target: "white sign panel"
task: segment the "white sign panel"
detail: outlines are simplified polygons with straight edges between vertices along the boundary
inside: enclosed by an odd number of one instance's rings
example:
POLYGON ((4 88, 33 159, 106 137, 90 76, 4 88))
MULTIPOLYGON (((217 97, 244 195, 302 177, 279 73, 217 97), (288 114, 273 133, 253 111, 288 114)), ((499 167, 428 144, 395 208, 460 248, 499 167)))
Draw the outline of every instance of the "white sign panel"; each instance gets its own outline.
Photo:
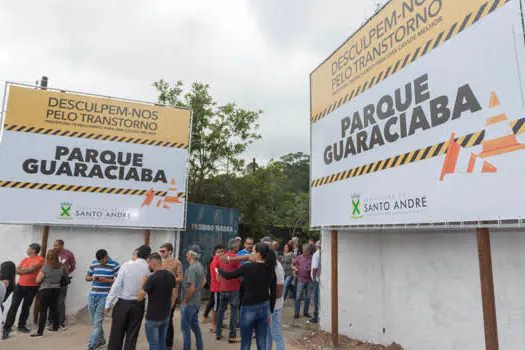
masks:
MULTIPOLYGON (((357 77, 340 86, 339 68, 343 65, 336 52, 324 65, 331 65, 332 70, 333 96, 345 96, 325 108, 314 108, 316 102, 313 97, 312 113, 311 227, 337 227, 362 225, 427 223, 515 219, 522 218, 525 192, 519 184, 525 172, 525 102, 524 86, 525 58, 523 25, 518 1, 492 2, 466 1, 456 5, 453 0, 443 0, 434 21, 439 28, 429 37, 419 38, 433 32, 432 27, 417 33, 387 58, 395 62, 382 68, 383 61, 377 61, 370 79, 361 80, 357 77), (451 21, 452 25, 447 26, 447 15, 455 5, 465 9, 466 17, 451 21), (410 44, 411 50, 404 50, 410 44)), ((316 91, 322 79, 322 65, 312 76, 312 92, 316 91)), ((393 0, 377 17, 395 11, 399 2, 393 0)))
POLYGON ((0 223, 28 223, 156 228, 184 228, 186 176, 190 115, 190 111, 128 102, 10 86, 4 129, 0 145, 0 223))

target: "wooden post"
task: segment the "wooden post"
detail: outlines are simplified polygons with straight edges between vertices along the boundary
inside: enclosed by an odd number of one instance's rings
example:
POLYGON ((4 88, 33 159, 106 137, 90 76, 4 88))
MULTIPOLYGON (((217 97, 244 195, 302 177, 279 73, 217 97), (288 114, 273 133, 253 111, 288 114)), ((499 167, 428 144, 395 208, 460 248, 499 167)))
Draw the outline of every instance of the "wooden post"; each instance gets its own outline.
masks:
POLYGON ((48 242, 49 230, 49 226, 44 226, 44 229, 42 237, 41 252, 41 256, 45 258, 47 251, 48 242))
POLYGON ((146 230, 145 232, 144 241, 144 245, 149 246, 150 244, 150 232, 151 234, 150 230, 146 230))
POLYGON ((338 347, 339 343, 338 334, 338 241, 338 233, 335 229, 331 233, 331 251, 332 265, 331 288, 331 313, 332 335, 332 339, 334 347, 338 347))
POLYGON ((483 312, 486 348, 488 350, 499 350, 495 299, 491 253, 490 234, 488 228, 477 228, 477 237, 479 264, 481 285, 481 291, 483 312))
MULTIPOLYGON (((49 226, 44 226, 44 230, 42 236, 41 246, 41 250, 40 255, 45 258, 47 251, 48 240, 49 232, 49 226)), ((38 292, 35 297, 34 303, 33 316, 34 323, 36 324, 38 323, 39 311, 39 301, 38 292)))

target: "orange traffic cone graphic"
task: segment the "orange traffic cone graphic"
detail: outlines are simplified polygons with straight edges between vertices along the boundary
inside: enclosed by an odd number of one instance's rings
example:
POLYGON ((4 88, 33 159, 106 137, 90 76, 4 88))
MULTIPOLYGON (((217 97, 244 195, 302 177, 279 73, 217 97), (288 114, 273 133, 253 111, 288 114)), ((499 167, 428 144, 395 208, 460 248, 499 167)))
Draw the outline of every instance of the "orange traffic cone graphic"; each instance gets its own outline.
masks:
MULTIPOLYGON (((505 113, 501 113, 486 120, 486 124, 485 137, 482 143, 483 147, 483 151, 479 154, 477 156, 481 158, 486 158, 511 152, 525 148, 525 144, 520 144, 516 136, 513 132, 510 124, 505 113)), ((500 106, 500 102, 498 97, 495 92, 492 92, 490 99, 489 108, 494 108, 500 106)))
POLYGON ((440 178, 442 182, 446 174, 452 174, 456 171, 456 167, 459 154, 461 147, 454 139, 456 134, 452 133, 449 141, 447 150, 440 178))
MULTIPOLYGON (((176 192, 177 189, 173 186, 175 186, 175 182, 172 178, 171 182, 171 186, 168 190, 168 192, 164 200, 164 203, 182 203, 179 199, 176 192)), ((165 205, 162 207, 167 208, 169 208, 165 205)))

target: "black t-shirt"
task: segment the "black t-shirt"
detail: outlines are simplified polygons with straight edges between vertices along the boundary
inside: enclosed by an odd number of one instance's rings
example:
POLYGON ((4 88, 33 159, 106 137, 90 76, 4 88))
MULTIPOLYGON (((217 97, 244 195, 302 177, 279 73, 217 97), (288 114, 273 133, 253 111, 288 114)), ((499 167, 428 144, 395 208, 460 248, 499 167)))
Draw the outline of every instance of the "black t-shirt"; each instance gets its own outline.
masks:
POLYGON ((143 287, 144 291, 148 293, 148 305, 146 317, 146 320, 157 321, 161 321, 166 319, 169 317, 171 309, 171 303, 172 291, 175 286, 175 279, 172 273, 166 270, 158 270, 150 276, 143 287))
POLYGON ((276 279, 275 270, 268 271, 267 264, 257 263, 248 263, 241 266, 240 268, 230 272, 220 269, 219 270, 220 275, 226 279, 230 279, 244 277, 243 284, 242 306, 251 306, 260 304, 270 300, 271 311, 273 314, 276 298, 276 279))

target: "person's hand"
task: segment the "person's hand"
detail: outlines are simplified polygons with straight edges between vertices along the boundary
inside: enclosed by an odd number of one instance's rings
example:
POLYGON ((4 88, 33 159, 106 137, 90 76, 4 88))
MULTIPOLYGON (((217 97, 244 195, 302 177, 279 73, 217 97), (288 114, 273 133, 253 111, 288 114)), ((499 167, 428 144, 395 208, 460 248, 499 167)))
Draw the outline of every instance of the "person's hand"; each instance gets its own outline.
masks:
POLYGON ((249 262, 257 262, 257 258, 252 254, 250 254, 249 257, 249 262))
POLYGON ((272 322, 272 314, 270 314, 269 321, 268 322, 268 326, 270 326, 271 328, 272 322))
POLYGON ((187 305, 187 301, 183 300, 181 303, 181 307, 182 306, 186 307, 187 305))
POLYGON ((105 317, 109 317, 110 309, 111 308, 106 308, 105 307, 104 312, 105 317))

